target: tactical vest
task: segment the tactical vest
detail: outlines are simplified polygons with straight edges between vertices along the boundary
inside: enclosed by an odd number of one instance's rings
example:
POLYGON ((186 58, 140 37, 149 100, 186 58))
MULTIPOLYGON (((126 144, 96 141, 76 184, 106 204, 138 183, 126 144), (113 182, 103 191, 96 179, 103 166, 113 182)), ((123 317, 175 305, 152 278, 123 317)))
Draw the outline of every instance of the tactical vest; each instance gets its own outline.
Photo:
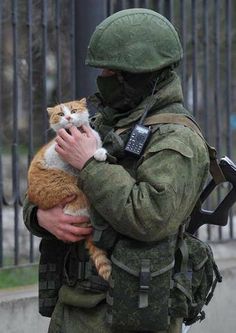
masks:
MULTIPOLYGON (((202 310, 203 305, 209 301, 216 284, 221 278, 211 252, 209 246, 181 230, 178 235, 173 235, 159 242, 147 243, 138 241, 119 235, 107 224, 102 220, 97 219, 95 224, 94 241, 95 245, 105 248, 111 256, 112 266, 112 274, 109 285, 98 276, 85 251, 79 251, 77 244, 71 245, 65 256, 63 269, 64 273, 63 282, 70 286, 74 286, 79 283, 80 288, 97 292, 107 292, 107 302, 108 306, 107 317, 107 322, 113 326, 122 329, 154 331, 161 330, 167 330, 170 324, 170 317, 183 317, 186 324, 191 324, 204 316, 202 310), (213 282, 214 273, 216 277, 213 282)), ((119 164, 123 165, 130 174, 135 177, 138 160, 133 157, 122 156, 122 142, 120 135, 129 135, 129 128, 118 129, 118 130, 105 140, 110 152, 110 163, 115 163, 117 159, 112 156, 114 153, 119 156, 119 164)), ((154 132, 161 124, 172 123, 179 124, 189 127, 202 137, 201 133, 196 124, 185 116, 167 113, 153 116, 146 119, 145 125, 152 125, 154 132)), ((208 146, 211 163, 211 170, 217 182, 220 182, 223 176, 217 164, 215 150, 208 146)))

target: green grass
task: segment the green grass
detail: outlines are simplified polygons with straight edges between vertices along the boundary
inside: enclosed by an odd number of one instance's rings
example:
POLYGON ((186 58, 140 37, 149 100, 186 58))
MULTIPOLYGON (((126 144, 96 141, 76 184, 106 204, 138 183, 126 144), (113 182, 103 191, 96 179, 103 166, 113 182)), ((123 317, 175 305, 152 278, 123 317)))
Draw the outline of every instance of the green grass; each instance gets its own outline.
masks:
POLYGON ((9 268, 0 270, 0 289, 9 288, 13 287, 29 285, 36 284, 38 280, 38 270, 37 265, 33 265, 33 266, 22 267, 16 268, 9 268))

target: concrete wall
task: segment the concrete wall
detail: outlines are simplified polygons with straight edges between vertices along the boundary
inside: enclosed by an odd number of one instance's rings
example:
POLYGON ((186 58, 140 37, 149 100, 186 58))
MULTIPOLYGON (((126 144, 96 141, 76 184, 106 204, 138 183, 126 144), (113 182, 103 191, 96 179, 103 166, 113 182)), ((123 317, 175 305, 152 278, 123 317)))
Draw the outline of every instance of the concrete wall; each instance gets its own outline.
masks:
MULTIPOLYGON (((206 318, 202 323, 198 323, 192 326, 188 332, 191 333, 220 333, 224 332, 229 333, 236 331, 236 290, 235 286, 236 276, 236 242, 233 242, 225 244, 220 244, 213 246, 213 248, 217 262, 223 277, 223 283, 218 284, 212 302, 205 308, 206 318)), ((35 332, 46 333, 48 328, 49 320, 43 317, 38 314, 37 293, 37 286, 28 286, 30 287, 0 291, 0 333, 30 333, 35 332)))
POLYGON ((0 333, 31 333, 33 332, 46 333, 48 328, 49 323, 49 319, 45 318, 38 314, 37 286, 32 286, 25 288, 20 288, 2 291, 0 291, 0 333))

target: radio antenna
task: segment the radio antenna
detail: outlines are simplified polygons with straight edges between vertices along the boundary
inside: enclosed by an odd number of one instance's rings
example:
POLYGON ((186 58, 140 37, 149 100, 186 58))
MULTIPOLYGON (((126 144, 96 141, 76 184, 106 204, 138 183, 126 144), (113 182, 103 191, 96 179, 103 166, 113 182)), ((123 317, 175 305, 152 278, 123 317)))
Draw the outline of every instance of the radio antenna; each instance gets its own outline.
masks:
POLYGON ((153 100, 152 98, 154 94, 156 87, 159 77, 158 76, 155 82, 154 86, 152 90, 152 94, 151 94, 149 102, 145 107, 144 113, 143 114, 139 122, 137 123, 140 125, 142 125, 143 124, 148 112, 153 105, 153 100))

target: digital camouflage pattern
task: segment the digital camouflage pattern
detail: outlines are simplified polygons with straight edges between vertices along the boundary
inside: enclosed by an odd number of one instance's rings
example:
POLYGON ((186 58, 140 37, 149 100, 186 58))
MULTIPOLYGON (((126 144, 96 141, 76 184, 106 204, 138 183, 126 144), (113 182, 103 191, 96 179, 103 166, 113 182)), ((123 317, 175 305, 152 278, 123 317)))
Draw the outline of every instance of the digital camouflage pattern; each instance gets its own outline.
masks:
MULTIPOLYGON (((49 333, 79 333, 77 332, 90 333, 135 333, 135 331, 122 330, 118 329, 113 329, 106 324, 106 304, 103 302, 99 303, 95 308, 87 309, 70 306, 66 306, 62 303, 58 302, 53 315, 48 332, 49 333)), ((167 333, 182 333, 182 320, 178 318, 172 318, 170 328, 167 333)), ((159 331, 158 333, 166 333, 166 331, 159 331)))
POLYGON ((110 282, 110 289, 107 296, 108 309, 107 320, 114 327, 120 328, 121 332, 125 329, 140 331, 148 331, 167 330, 169 326, 169 303, 171 282, 172 270, 174 266, 174 252, 176 243, 175 236, 155 243, 151 242, 143 242, 126 239, 120 239, 117 243, 111 257, 112 265, 112 276, 110 282))
POLYGON ((186 233, 184 236, 189 252, 188 268, 189 272, 186 274, 176 273, 173 277, 175 285, 171 292, 172 305, 171 306, 171 314, 173 317, 182 316, 186 325, 190 325, 199 319, 203 319, 205 315, 201 318, 199 315, 204 305, 208 303, 213 295, 210 296, 213 286, 213 280, 214 276, 217 282, 221 282, 221 277, 215 262, 211 248, 208 244, 191 235, 186 233))
MULTIPOLYGON (((208 152, 205 144, 201 138, 189 128, 181 125, 168 124, 160 126, 153 134, 140 160, 131 156, 120 157, 119 164, 99 163, 92 159, 80 173, 78 181, 79 185, 89 198, 93 215, 92 222, 96 226, 96 216, 99 216, 99 224, 102 220, 110 225, 119 233, 141 241, 157 241, 177 233, 179 226, 190 214, 201 192, 208 174, 209 164, 208 152)), ((188 114, 181 104, 182 96, 180 81, 175 76, 172 81, 166 85, 157 93, 156 101, 149 114, 164 113, 177 113, 188 114), (170 100, 170 105, 166 106, 170 100)), ((118 122, 116 128, 130 126, 142 116, 139 105, 130 116, 118 122)), ((97 129, 101 132, 104 139, 104 145, 108 150, 113 156, 111 133, 99 123, 97 129), (106 136, 105 131, 109 137, 109 145, 106 147, 106 136)), ((129 131, 119 136, 125 141, 129 135, 129 131)), ((116 155, 121 156, 121 153, 116 146, 116 155)), ((145 100, 142 104, 144 110, 145 100)))
POLYGON ((139 73, 150 72, 162 69, 172 64, 178 63, 183 55, 182 47, 177 33, 174 27, 166 18, 152 10, 142 8, 137 8, 120 11, 112 15, 99 24, 93 34, 88 47, 86 62, 89 66, 120 70, 135 73, 139 73), (134 26, 136 29, 129 29, 134 26))
MULTIPOLYGON (((102 118, 99 113, 95 124, 102 135, 105 148, 107 143, 107 147, 110 153, 118 157, 118 163, 114 164, 92 160, 84 168, 81 172, 78 180, 80 186, 88 197, 91 204, 91 216, 94 227, 98 222, 98 228, 105 228, 106 224, 117 232, 135 239, 139 241, 152 242, 160 241, 169 236, 176 234, 181 223, 188 217, 194 206, 196 201, 200 194, 208 174, 209 162, 207 149, 202 139, 190 129, 180 125, 162 125, 155 130, 140 160, 122 155, 122 146, 116 142, 116 149, 113 149, 113 131, 107 125, 103 126, 102 118)), ((87 306, 83 309, 84 292, 78 283, 72 292, 77 295, 77 304, 73 303, 73 308, 67 297, 63 297, 69 287, 65 286, 55 310, 52 319, 50 332, 90 333, 99 331, 104 333, 115 332, 105 321, 106 310, 105 295, 99 298, 100 302, 93 308, 88 309, 94 302, 93 293, 86 290, 87 306), (58 324, 70 327, 70 330, 55 330, 58 324), (69 319, 73 317, 73 322, 69 323, 69 319), (63 320, 59 317, 64 313, 63 320)), ((175 75, 157 92, 156 100, 149 114, 166 112, 188 114, 182 105, 182 93, 179 79, 175 75)), ((36 217, 31 205, 25 201, 25 223, 31 231, 39 233, 36 217)), ((127 118, 119 121, 116 127, 128 127, 138 120, 142 113, 145 106, 145 101, 139 106, 127 118)), ((129 130, 120 136, 120 140, 127 140, 129 130)))
POLYGON ((110 280, 110 288, 107 295, 107 301, 108 305, 107 318, 108 322, 122 331, 128 328, 139 331, 148 331, 167 330, 169 326, 169 315, 173 318, 183 317, 185 325, 190 325, 198 320, 204 318, 205 314, 201 312, 204 305, 210 301, 212 294, 214 271, 216 280, 214 281, 219 281, 212 252, 208 244, 203 242, 191 235, 184 233, 183 240, 187 246, 186 258, 180 258, 179 253, 176 249, 176 237, 168 238, 155 243, 148 243, 121 238, 117 243, 111 256, 112 264, 112 276, 110 280), (186 266, 181 268, 182 262, 186 259, 186 266))

